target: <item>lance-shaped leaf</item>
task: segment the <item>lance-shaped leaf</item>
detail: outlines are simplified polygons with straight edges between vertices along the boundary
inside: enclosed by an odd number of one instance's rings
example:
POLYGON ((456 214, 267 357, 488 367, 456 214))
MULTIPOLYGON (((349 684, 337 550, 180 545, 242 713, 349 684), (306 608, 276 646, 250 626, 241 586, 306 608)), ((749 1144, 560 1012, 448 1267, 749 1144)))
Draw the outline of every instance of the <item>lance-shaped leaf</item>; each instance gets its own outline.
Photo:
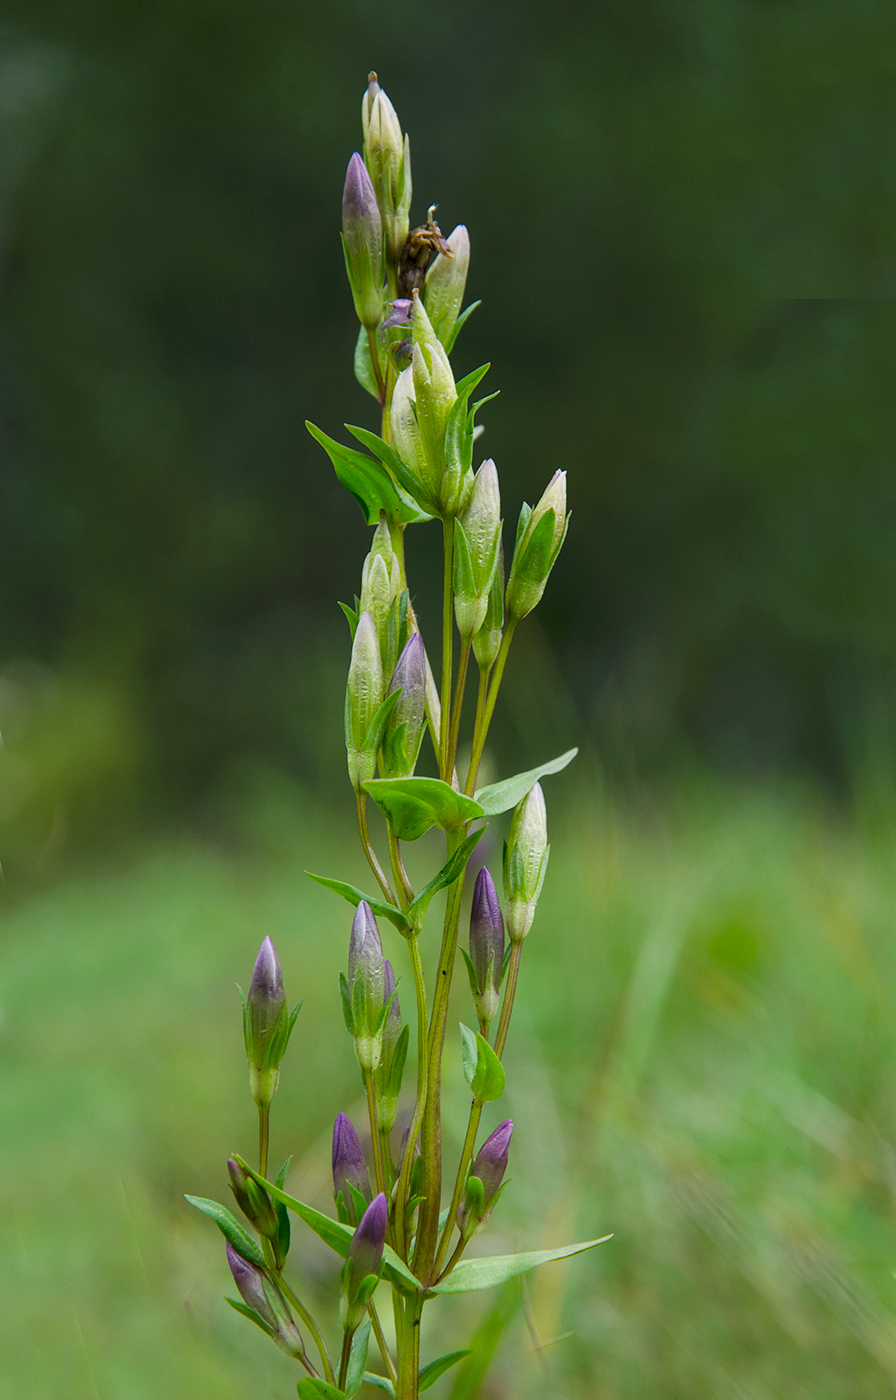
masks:
POLYGON ((464 1073, 476 1101, 481 1104, 495 1101, 502 1096, 505 1086, 505 1071, 495 1052, 482 1035, 461 1024, 464 1073))
MULTIPOLYGON (((188 1195, 184 1198, 191 1204, 214 1221, 224 1236, 240 1256, 259 1267, 265 1267, 265 1260, 260 1248, 228 1210, 215 1201, 188 1195)), ((248 1175, 254 1175, 250 1170, 248 1175)))
POLYGON ((475 799, 481 806, 485 815, 491 816, 499 814, 517 806, 541 777, 561 772, 578 753, 578 748, 573 748, 560 756, 533 769, 480 789, 475 793, 475 799))
POLYGON ((363 1378, 364 1382, 373 1388, 383 1391, 389 1395, 394 1397, 395 1393, 394 1387, 390 1379, 384 1376, 365 1371, 363 1378))
MULTIPOLYGON (((347 430, 368 448, 385 466, 395 479, 399 487, 410 495, 415 491, 420 492, 420 484, 414 474, 398 455, 393 448, 382 439, 370 431, 350 424, 345 424, 347 430)), ((418 510, 418 519, 423 520, 434 518, 422 510, 418 510)))
POLYGON ((371 1322, 369 1316, 357 1330, 352 1340, 349 1363, 346 1375, 345 1392, 349 1400, 359 1391, 364 1377, 368 1353, 371 1322))
POLYGON ((463 826, 469 821, 485 815, 478 802, 456 791, 447 783, 439 779, 413 776, 399 779, 370 779, 362 785, 385 814, 396 836, 404 840, 416 840, 433 826, 449 829, 463 826))
POLYGON ((453 883, 458 879, 483 835, 486 828, 482 827, 467 838, 438 873, 419 893, 408 908, 406 916, 407 920, 417 928, 421 926, 430 902, 437 892, 453 883))
POLYGON ((471 1350, 467 1349, 446 1354, 423 1367, 419 1373, 418 1390, 421 1392, 431 1387, 447 1370, 465 1357, 471 1354, 471 1350))
MULTIPOLYGON (((369 339, 366 329, 362 326, 359 331, 354 353, 353 366, 356 378, 363 388, 380 402, 380 389, 374 368, 369 339)), ((381 379, 385 379, 385 374, 388 364, 384 346, 379 343, 379 337, 377 337, 377 348, 380 367, 381 379)))
POLYGON ((380 520, 380 511, 385 511, 388 518, 397 523, 413 523, 429 519, 395 482, 381 462, 354 449, 340 444, 310 422, 306 421, 308 431, 328 454, 340 481, 357 501, 368 525, 377 525, 380 520))
POLYGON ((363 900, 367 902, 375 915, 384 917, 394 924, 406 936, 410 930, 408 916, 394 906, 375 899, 347 883, 305 871, 309 878, 338 894, 355 907, 363 900))
POLYGON ((297 1393, 300 1400, 346 1400, 346 1393, 317 1377, 304 1377, 297 1382, 297 1393))
MULTIPOLYGON (((301 1202, 261 1176, 238 1153, 233 1153, 234 1158, 268 1193, 274 1200, 280 1202, 300 1217, 335 1253, 345 1258, 354 1233, 352 1228, 328 1217, 301 1202)), ((419 1282, 391 1247, 386 1244, 383 1259, 383 1271, 389 1281, 406 1290, 419 1288, 419 1282)))
POLYGON ((601 1238, 553 1250, 535 1251, 463 1261, 440 1283, 428 1290, 430 1294, 457 1294, 480 1290, 498 1285, 525 1273, 542 1264, 568 1258, 591 1249, 611 1239, 612 1234, 601 1238))

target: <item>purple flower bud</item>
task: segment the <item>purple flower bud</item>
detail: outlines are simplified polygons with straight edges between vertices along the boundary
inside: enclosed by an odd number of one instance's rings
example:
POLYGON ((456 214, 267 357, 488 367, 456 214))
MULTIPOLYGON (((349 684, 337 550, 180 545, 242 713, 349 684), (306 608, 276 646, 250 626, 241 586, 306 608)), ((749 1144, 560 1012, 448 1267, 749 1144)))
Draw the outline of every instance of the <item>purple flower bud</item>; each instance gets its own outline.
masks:
POLYGON ((280 1020, 285 1007, 285 998, 281 969, 275 948, 270 937, 265 937, 256 961, 247 1000, 248 1014, 247 1053, 251 1063, 258 1071, 265 1067, 266 1056, 272 1035, 280 1020))
POLYGON ((359 1139, 351 1122, 342 1111, 337 1116, 334 1128, 332 1156, 332 1167, 335 1197, 342 1193, 344 1206, 349 1221, 353 1226, 358 1224, 357 1211, 350 1187, 354 1187, 369 1202, 371 1198, 371 1189, 368 1170, 359 1139))
POLYGON ((424 645, 420 633, 414 633, 408 640, 401 653, 389 684, 389 694, 401 688, 401 693, 389 720, 384 747, 388 777, 412 776, 416 764, 425 727, 426 677, 426 661, 424 645))
POLYGON ((480 1022, 487 1028, 496 1013, 499 1001, 505 938, 504 922, 495 885, 487 868, 482 867, 475 883, 471 914, 469 946, 471 963, 474 971, 476 984, 474 997, 480 1022))
POLYGON ((348 978, 350 987, 359 971, 365 978, 377 978, 379 985, 379 1008, 383 1005, 382 992, 385 984, 384 961, 381 941, 376 922, 367 900, 360 900, 352 924, 348 960, 348 978))
POLYGON ((275 1208, 267 1194, 234 1159, 228 1159, 227 1166, 231 1189, 240 1209, 249 1221, 267 1238, 274 1239, 279 1235, 280 1225, 275 1208))
POLYGON ((411 325, 411 310, 414 302, 409 298, 396 298, 391 305, 391 311, 383 322, 383 328, 403 327, 411 325))
POLYGON ((228 1241, 226 1245, 227 1259, 237 1288, 244 1302, 260 1316, 268 1328, 275 1333, 279 1330, 279 1322, 271 1307, 264 1289, 264 1275, 257 1266, 242 1258, 228 1241))
POLYGON ((388 1203, 385 1193, 380 1192, 366 1210, 350 1242, 347 1258, 348 1264, 346 1286, 349 1303, 353 1302, 364 1279, 370 1275, 377 1275, 381 1267, 388 1221, 388 1203))
POLYGON ((382 947, 379 934, 370 906, 363 900, 359 903, 352 925, 348 963, 348 990, 351 1004, 356 1055, 363 1071, 375 1070, 380 1063, 382 1054, 383 1032, 377 1025, 384 1004, 385 968, 382 947))
POLYGON ((358 153, 354 153, 349 161, 344 188, 342 207, 343 239, 347 270, 358 317, 364 327, 375 329, 383 310, 382 282, 382 219, 371 179, 363 160, 358 153))
POLYGON ((468 1209, 470 1193, 458 1209, 456 1218, 457 1224, 462 1234, 468 1237, 483 1223, 488 1219, 491 1207, 500 1188, 508 1162, 508 1150, 513 1128, 512 1120, 506 1120, 495 1129, 480 1149, 470 1170, 470 1177, 478 1178, 482 1185, 482 1204, 471 1213, 468 1209))

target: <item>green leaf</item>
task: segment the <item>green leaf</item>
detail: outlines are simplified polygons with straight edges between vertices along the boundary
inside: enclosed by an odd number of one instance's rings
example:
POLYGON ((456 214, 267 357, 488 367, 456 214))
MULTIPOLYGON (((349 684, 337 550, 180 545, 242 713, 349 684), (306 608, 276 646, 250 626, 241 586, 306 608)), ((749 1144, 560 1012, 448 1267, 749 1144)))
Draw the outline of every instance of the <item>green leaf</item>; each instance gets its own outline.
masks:
POLYGON ((378 525, 381 511, 385 510, 389 518, 401 523, 411 523, 430 518, 420 511, 414 502, 395 482, 382 462, 337 442, 311 423, 306 421, 308 431, 328 454, 340 481, 358 502, 367 524, 378 525))
POLYGON ((362 326, 359 331, 354 353, 354 373, 359 383, 379 402, 379 392, 366 328, 362 326))
POLYGON ((354 906, 357 907, 361 900, 365 900, 375 915, 384 917, 394 924, 402 933, 407 934, 409 927, 408 917, 400 910, 393 906, 364 893, 353 886, 344 882, 320 876, 306 870, 305 874, 314 881, 338 894, 354 906))
POLYGON ((510 778, 480 789, 475 793, 475 799, 480 805, 486 815, 491 816, 510 810, 518 805, 541 777, 560 772, 567 766, 578 753, 578 748, 573 748, 560 756, 533 769, 518 774, 510 778))
POLYGON ((371 1321, 369 1317, 358 1328, 352 1340, 350 1358, 346 1376, 345 1392, 348 1397, 353 1397, 361 1387, 367 1359, 371 1326, 371 1321))
MULTIPOLYGON (((268 1193, 276 1201, 280 1202, 300 1217, 335 1253, 345 1258, 354 1232, 351 1227, 333 1220, 289 1195, 280 1188, 265 1179, 238 1154, 234 1152, 233 1157, 268 1193)), ((419 1282, 391 1247, 386 1245, 384 1249, 384 1273, 389 1280, 404 1289, 419 1290, 419 1282)))
POLYGON ((446 1354, 423 1367, 419 1374, 418 1388, 421 1392, 431 1387, 437 1379, 455 1364, 466 1356, 471 1354, 469 1349, 465 1349, 446 1354))
POLYGON ((274 1335, 273 1331, 254 1309, 242 1302, 225 1296, 225 1300, 231 1308, 257 1325, 269 1337, 274 1335))
POLYGON ((484 833, 486 827, 481 827, 467 838, 433 879, 417 895, 407 910, 406 918, 416 929, 420 927, 431 900, 438 891, 453 883, 460 876, 484 833))
POLYGON ((256 1243, 246 1232, 228 1209, 211 1200, 187 1195, 184 1199, 213 1220, 234 1249, 246 1260, 260 1267, 265 1267, 264 1256, 256 1243))
POLYGON ((505 1071, 495 1052, 481 1034, 461 1024, 464 1073, 475 1099, 481 1104, 495 1101, 502 1096, 505 1086, 505 1071))
POLYGON ((445 347, 446 353, 450 356, 460 330, 468 318, 472 313, 481 303, 481 299, 472 303, 461 312, 456 321, 445 347))
POLYGON ((490 362, 487 362, 465 376, 456 382, 456 390, 459 398, 466 398, 476 388, 490 368, 490 362))
POLYGON ((425 521, 435 518, 416 504, 421 487, 414 475, 390 445, 371 431, 346 423, 347 430, 382 462, 398 483, 398 490, 405 494, 414 512, 413 521, 425 521))
POLYGON ((479 1290, 495 1286, 529 1271, 542 1264, 570 1257, 591 1249, 611 1239, 612 1234, 599 1239, 554 1250, 533 1251, 516 1254, 463 1261, 440 1283, 427 1290, 432 1294, 457 1294, 479 1290))
POLYGON ((297 1382, 297 1393, 301 1400, 345 1400, 345 1392, 316 1377, 304 1377, 297 1382))
POLYGON ((365 1371, 363 1378, 364 1382, 373 1388, 381 1390, 394 1398, 395 1392, 391 1380, 387 1377, 365 1371))
POLYGON ((447 783, 439 779, 422 777, 409 777, 394 779, 372 779, 361 784, 385 814, 396 836, 404 840, 416 840, 433 826, 449 829, 463 826, 467 822, 483 815, 480 805, 474 800, 456 791, 447 783))

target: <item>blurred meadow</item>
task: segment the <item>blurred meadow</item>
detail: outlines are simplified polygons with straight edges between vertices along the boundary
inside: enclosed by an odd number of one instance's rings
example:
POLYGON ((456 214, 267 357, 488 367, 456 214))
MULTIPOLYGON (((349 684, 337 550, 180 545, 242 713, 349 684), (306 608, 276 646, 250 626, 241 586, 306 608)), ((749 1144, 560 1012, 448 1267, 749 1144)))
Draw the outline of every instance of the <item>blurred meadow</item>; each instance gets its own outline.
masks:
MULTIPOLYGON (((349 638, 334 601, 355 593, 368 532, 302 424, 374 423, 351 373, 352 312, 337 235, 341 189, 368 69, 375 66, 412 138, 416 214, 471 228, 470 297, 484 300, 458 343, 460 372, 491 360, 484 447, 500 464, 508 529, 558 465, 567 468, 574 521, 542 606, 515 642, 488 760, 497 778, 579 744, 577 764, 546 782, 552 865, 525 956, 499 1117, 516 1121, 509 1187, 481 1251, 549 1246, 614 1232, 598 1251, 445 1308, 425 1358, 476 1335, 476 1353, 432 1393, 482 1400, 873 1400, 896 1392, 896 1006, 896 397, 896 123, 892 13, 879 0, 814 0, 562 5, 365 6, 158 0, 142 5, 5 0, 0 19, 0 806, 0 1391, 45 1400, 289 1396, 295 1367, 229 1311, 221 1237, 182 1201, 185 1192, 224 1198, 224 1159, 254 1140, 234 981, 246 984, 261 938, 274 937, 290 997, 305 997, 274 1111, 274 1153, 294 1154, 289 1189, 327 1210, 331 1122, 361 1099, 335 982, 349 939, 345 904, 305 879, 305 868, 365 884, 344 764, 341 705, 349 638)), ((424 629, 435 625, 436 538, 423 530, 408 544, 424 629)), ((337 1296, 330 1257, 306 1240, 304 1266, 323 1308, 337 1296)), ((464 1096, 458 1055, 446 1093, 460 1131, 464 1096)), ((468 1014, 460 978, 454 1020, 468 1014)))

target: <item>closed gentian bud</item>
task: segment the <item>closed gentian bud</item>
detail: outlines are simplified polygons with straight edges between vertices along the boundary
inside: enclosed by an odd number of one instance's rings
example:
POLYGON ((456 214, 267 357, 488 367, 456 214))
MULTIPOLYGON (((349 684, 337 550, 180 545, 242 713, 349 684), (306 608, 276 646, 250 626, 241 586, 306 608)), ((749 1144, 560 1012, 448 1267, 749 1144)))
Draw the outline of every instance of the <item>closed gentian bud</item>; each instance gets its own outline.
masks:
POLYGON ((391 672, 397 660, 400 623, 400 602, 402 591, 401 566, 393 547, 388 525, 382 520, 375 530, 371 549, 363 565, 359 612, 370 612, 377 630, 384 680, 391 672))
POLYGON ((342 236, 347 272, 359 321, 367 330, 375 330, 383 314, 384 307, 383 292, 383 242, 382 219, 370 175, 360 155, 355 152, 349 163, 344 187, 342 209, 342 236))
POLYGON ((439 511, 439 479, 431 472, 423 437, 415 411, 415 392, 413 374, 413 367, 410 363, 398 376, 395 384, 390 411, 390 421, 393 447, 413 477, 413 490, 409 481, 406 485, 417 503, 431 515, 439 511))
POLYGON ((389 693, 400 690, 400 694, 389 719, 383 746, 384 768, 387 777, 402 777, 412 775, 416 765, 425 726, 426 680, 426 665, 425 650, 421 635, 415 632, 406 643, 390 680, 389 693))
POLYGON ((504 880, 506 903, 506 929, 511 942, 522 942, 531 927, 546 872, 550 849, 547 839, 546 810, 541 785, 537 782, 515 810, 505 848, 504 861, 504 880))
POLYGON ((494 462, 488 458, 481 465, 475 476, 469 500, 456 525, 454 574, 455 612, 459 632, 464 639, 472 638, 482 627, 488 610, 489 596, 497 565, 501 542, 500 494, 498 477, 494 462))
POLYGON ((279 1223, 275 1209, 267 1194, 234 1159, 228 1159, 227 1166, 231 1189, 240 1209, 249 1221, 258 1229, 259 1233, 270 1239, 276 1239, 279 1233, 279 1223))
POLYGON ((350 999, 356 1055, 363 1071, 376 1070, 382 1055, 383 1028, 380 1023, 384 1004, 385 966, 380 936, 372 911, 366 900, 361 900, 353 918, 348 961, 348 990, 350 999))
POLYGON ((371 1190, 368 1170, 359 1139, 348 1117, 341 1111, 337 1116, 334 1128, 332 1155, 332 1167, 335 1198, 339 1209, 341 1196, 342 1206, 340 1218, 344 1215, 345 1221, 355 1227, 358 1223, 358 1206, 353 1192, 359 1193, 368 1204, 371 1198, 371 1190))
POLYGON ((373 721, 384 697, 384 685, 379 638, 374 620, 368 611, 361 614, 355 633, 347 683, 345 710, 345 732, 349 777, 356 792, 360 791, 362 783, 374 776, 380 737, 375 732, 373 721))
POLYGON ((409 1027, 403 1027, 395 979, 391 963, 387 959, 384 964, 384 1004, 389 1007, 383 1030, 381 1063, 375 1074, 375 1088, 380 1131, 388 1134, 393 1128, 397 1114, 398 1102, 409 1040, 409 1027))
POLYGON ((489 593, 485 617, 481 627, 473 638, 473 651, 480 669, 487 672, 495 662, 502 641, 504 622, 504 592, 505 574, 503 544, 499 539, 498 557, 489 593))
POLYGON ((505 936, 504 922, 495 885, 487 868, 483 867, 479 872, 474 890, 470 922, 469 953, 472 972, 471 980, 476 1008, 482 1034, 487 1037, 489 1026, 498 1008, 503 965, 505 936))
POLYGON ((305 1354, 301 1336, 286 1306, 268 1281, 260 1268, 241 1257, 228 1242, 226 1248, 228 1261, 235 1284, 245 1305, 252 1310, 258 1323, 286 1354, 297 1360, 305 1354))
POLYGON ((469 1237, 478 1226, 486 1222, 498 1196, 508 1162, 508 1150, 513 1128, 512 1120, 507 1120, 498 1126, 482 1146, 472 1165, 464 1202, 458 1209, 456 1220, 462 1235, 469 1237), (472 1178, 482 1184, 480 1188, 472 1184, 472 1178))
POLYGON ((288 1014, 281 971, 275 948, 270 938, 266 937, 261 946, 254 968, 248 998, 242 994, 244 1039, 250 1075, 250 1089, 258 1107, 267 1107, 274 1097, 279 1079, 279 1066, 284 1054, 300 1007, 300 1003, 288 1014))
POLYGON ((341 1306, 343 1326, 348 1332, 357 1328, 378 1279, 382 1263, 388 1219, 388 1202, 385 1194, 381 1192, 367 1209, 355 1231, 349 1246, 346 1261, 342 1271, 342 1293, 341 1306))
POLYGON ((365 158, 382 215, 386 255, 393 266, 397 265, 408 237, 409 227, 409 213, 412 189, 409 146, 407 139, 402 137, 401 126, 393 106, 373 74, 362 102, 362 122, 365 158))
POLYGON ((564 540, 568 522, 566 499, 566 472, 557 470, 534 510, 524 506, 521 514, 506 596, 507 612, 510 619, 516 621, 527 615, 536 605, 542 596, 546 582, 564 540))
POLYGON ((436 334, 444 346, 450 351, 463 298, 470 260, 470 241, 468 231, 464 225, 458 225, 446 240, 453 257, 440 252, 427 270, 423 296, 426 309, 436 334))

